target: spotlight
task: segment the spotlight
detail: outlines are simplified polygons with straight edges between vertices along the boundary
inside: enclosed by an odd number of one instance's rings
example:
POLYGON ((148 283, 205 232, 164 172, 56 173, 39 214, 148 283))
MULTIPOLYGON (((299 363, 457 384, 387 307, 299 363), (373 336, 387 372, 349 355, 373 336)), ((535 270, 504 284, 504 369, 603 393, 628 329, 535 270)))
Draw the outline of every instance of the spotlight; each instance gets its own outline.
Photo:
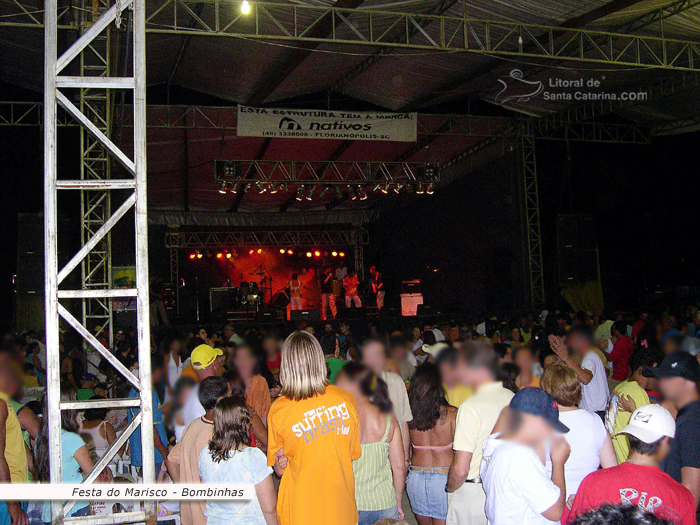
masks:
POLYGON ((381 187, 381 183, 378 183, 374 186, 373 191, 374 192, 375 192, 379 191, 381 187))
POLYGON ((189 259, 191 259, 191 260, 195 259, 196 255, 196 253, 190 253, 189 255, 189 259))
POLYGON ((263 250, 260 248, 257 250, 258 255, 259 254, 261 254, 263 250))
POLYGON ((242 14, 246 15, 250 13, 251 9, 251 7, 248 1, 249 0, 243 0, 242 4, 241 5, 241 10, 242 14))
POLYGON ((278 192, 278 188, 276 184, 274 183, 270 183, 270 193, 273 194, 277 193, 278 192))
POLYGON ((329 185, 325 185, 322 190, 320 194, 319 193, 319 197, 323 197, 331 188, 331 186, 329 185))
POLYGON ((307 192, 306 199, 310 201, 311 201, 315 192, 316 188, 316 186, 312 186, 308 193, 307 192))
POLYGON ((218 259, 222 259, 223 257, 223 253, 221 252, 217 252, 216 257, 218 259))
POLYGON ((314 253, 314 254, 316 257, 320 257, 321 254, 320 251, 316 250, 314 253))
POLYGON ((231 259, 232 258, 232 254, 229 252, 226 253, 226 258, 229 259, 231 259))
POLYGON ((254 185, 256 185, 256 188, 260 194, 264 193, 267 189, 266 188, 261 182, 258 182, 254 185))
POLYGON ((306 252, 306 256, 309 258, 313 257, 312 256, 312 253, 310 252, 306 252))
POLYGON ((291 250, 287 250, 287 254, 289 255, 293 255, 294 251, 293 253, 293 250, 289 249, 291 250))
POLYGON ((358 187, 358 193, 360 197, 360 200, 366 200, 368 197, 363 187, 359 186, 358 187))
POLYGON ((300 185, 297 190, 296 199, 298 201, 302 201, 303 197, 304 187, 303 185, 300 185))
POLYGON ((389 191, 390 187, 390 183, 388 181, 380 191, 384 194, 387 194, 389 191))
POLYGON ((236 194, 240 191, 241 187, 241 183, 240 182, 236 182, 233 186, 231 192, 235 194, 236 194))
POLYGON ((416 190, 416 194, 424 194, 425 190, 423 183, 418 183, 416 190))
POLYGON ((249 251, 249 255, 253 255, 254 254, 254 250, 252 249, 250 250, 249 251))
POLYGON ((288 190, 288 184, 285 182, 281 183, 280 183, 279 187, 280 191, 285 192, 289 191, 288 190))
POLYGON ((201 259, 203 256, 203 254, 199 252, 198 251, 196 255, 197 259, 201 259))
POLYGON ((394 188, 394 192, 398 195, 403 187, 403 185, 401 183, 398 183, 394 188))
POLYGON ((285 253, 285 249, 283 248, 281 248, 280 251, 281 254, 284 254, 285 253))
POLYGON ((341 251, 338 255, 342 258, 343 257, 345 257, 345 253, 341 251))
POLYGON ((220 185, 219 192, 221 194, 226 194, 227 192, 227 183, 226 181, 222 181, 220 185))
POLYGON ((337 196, 338 199, 342 199, 343 195, 342 191, 340 187, 341 186, 335 186, 335 189, 337 196))
POLYGON ((349 186, 348 187, 349 193, 351 200, 355 200, 357 199, 357 195, 353 187, 349 186))
POLYGON ((337 257, 338 256, 338 252, 336 251, 334 251, 330 254, 334 257, 337 257))
POLYGON ((426 193, 429 195, 433 195, 434 193, 434 185, 433 183, 429 183, 427 186, 426 193))

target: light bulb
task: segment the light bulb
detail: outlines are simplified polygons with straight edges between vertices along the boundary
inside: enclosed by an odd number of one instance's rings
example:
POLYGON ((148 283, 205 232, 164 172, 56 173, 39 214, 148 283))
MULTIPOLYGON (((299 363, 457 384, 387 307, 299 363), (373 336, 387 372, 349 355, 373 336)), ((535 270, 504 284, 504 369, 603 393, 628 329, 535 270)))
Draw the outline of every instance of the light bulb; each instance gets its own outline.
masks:
POLYGON ((248 1, 247 0, 243 0, 242 4, 241 5, 241 12, 246 15, 250 13, 251 9, 251 7, 248 1))

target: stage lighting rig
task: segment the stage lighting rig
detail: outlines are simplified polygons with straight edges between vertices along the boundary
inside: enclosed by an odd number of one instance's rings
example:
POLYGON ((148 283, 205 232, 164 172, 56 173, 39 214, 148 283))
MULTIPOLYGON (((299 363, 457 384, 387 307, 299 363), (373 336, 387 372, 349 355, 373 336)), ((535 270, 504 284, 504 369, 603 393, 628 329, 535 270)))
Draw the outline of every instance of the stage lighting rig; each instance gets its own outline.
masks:
POLYGON ((341 251, 340 253, 339 251, 339 257, 345 257, 345 253, 341 251))
POLYGON ((425 188, 423 183, 418 183, 417 186, 416 190, 416 194, 420 195, 425 193, 425 188))
POLYGON ((270 194, 275 194, 278 192, 278 188, 276 184, 274 183, 270 183, 269 187, 270 189, 270 194))
POLYGON ((335 186, 335 189, 338 200, 343 198, 342 188, 341 190, 340 186, 335 186))
POLYGON ((389 182, 386 182, 381 191, 383 194, 388 194, 389 190, 391 186, 389 182))
POLYGON ((227 192, 228 184, 226 181, 222 181, 220 185, 219 192, 221 194, 226 194, 227 192))
POLYGON ((317 186, 311 186, 311 187, 306 196, 306 199, 310 201, 313 199, 313 194, 315 193, 316 187, 317 186))
POLYGON ((362 200, 363 201, 367 199, 369 197, 362 186, 358 186, 358 193, 361 201, 362 200))
POLYGON ((223 252, 217 252, 216 257, 218 259, 222 259, 224 255, 223 252))
POLYGON ((251 11, 251 6, 248 0, 243 0, 242 4, 241 5, 241 13, 245 15, 248 15, 251 11))
POLYGON ((348 186, 348 190, 351 200, 355 200, 357 199, 357 195, 353 187, 352 186, 348 186))
POLYGON ((235 194, 236 194, 240 191, 241 187, 241 183, 240 182, 236 182, 233 186, 231 192, 235 194))
POLYGON ((325 185, 321 191, 321 192, 319 195, 319 197, 323 197, 331 188, 331 186, 329 185, 325 185))
POLYGON ((195 259, 197 254, 195 253, 197 252, 193 252, 189 254, 189 259, 193 260, 194 259, 195 259))
POLYGON ((287 253, 288 255, 292 255, 294 254, 293 250, 289 249, 288 251, 287 249, 287 253))
POLYGON ((261 194, 267 191, 267 188, 261 182, 257 182, 256 185, 256 189, 257 189, 259 194, 261 194))
POLYGON ((300 185, 297 190, 296 197, 295 197, 297 201, 302 201, 303 197, 304 189, 304 185, 300 185))
POLYGON ((282 248, 279 250, 281 254, 285 254, 285 250, 286 249, 282 248))
POLYGON ((434 193, 434 185, 433 183, 429 183, 427 186, 426 193, 429 195, 433 195, 434 193))
POLYGON ((320 257, 321 256, 321 252, 317 250, 314 253, 314 254, 316 257, 320 257))

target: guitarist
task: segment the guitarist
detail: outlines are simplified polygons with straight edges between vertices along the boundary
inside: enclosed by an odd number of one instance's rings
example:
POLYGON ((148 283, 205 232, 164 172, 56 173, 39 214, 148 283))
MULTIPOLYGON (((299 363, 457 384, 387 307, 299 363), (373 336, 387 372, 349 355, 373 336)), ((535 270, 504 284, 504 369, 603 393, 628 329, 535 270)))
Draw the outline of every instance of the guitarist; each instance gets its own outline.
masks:
POLYGON ((371 286, 372 292, 376 297, 376 304, 379 312, 383 308, 385 293, 383 282, 382 275, 377 271, 376 266, 371 266, 369 270, 371 278, 371 286))

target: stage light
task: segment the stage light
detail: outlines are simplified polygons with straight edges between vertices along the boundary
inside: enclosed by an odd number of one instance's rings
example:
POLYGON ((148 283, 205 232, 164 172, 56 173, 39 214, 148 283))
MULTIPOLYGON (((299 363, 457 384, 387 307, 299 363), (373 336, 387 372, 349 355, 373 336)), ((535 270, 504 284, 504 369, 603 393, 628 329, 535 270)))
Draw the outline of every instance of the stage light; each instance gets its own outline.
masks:
POLYGON ((227 183, 226 181, 222 181, 220 185, 219 192, 219 193, 224 194, 228 193, 227 192, 227 183))
POLYGON ((249 251, 249 255, 253 255, 254 254, 254 250, 252 249, 249 251))
POLYGON ((419 183, 417 186, 416 190, 416 194, 424 194, 425 191, 423 183, 419 183))
POLYGON ((313 257, 312 256, 312 253, 310 252, 306 252, 306 256, 309 258, 313 257))
POLYGON ((289 191, 288 190, 288 184, 285 182, 281 183, 280 183, 279 187, 280 191, 285 192, 289 191))
POLYGON ((331 186, 329 185, 325 185, 322 190, 320 194, 319 193, 319 197, 323 197, 331 188, 331 186))
POLYGON ((263 250, 259 248, 257 251, 258 254, 261 254, 263 250))
POLYGON ((227 252, 226 254, 226 258, 229 259, 231 259, 232 255, 230 252, 227 252))
POLYGON ((241 10, 242 14, 246 15, 250 13, 251 9, 251 7, 248 1, 247 0, 243 0, 242 4, 241 5, 241 10))
POLYGON ((374 192, 375 192, 379 191, 381 187, 381 183, 378 183, 374 186, 373 191, 374 192))
POLYGON ((320 251, 319 252, 318 250, 314 252, 314 254, 316 257, 320 257, 321 254, 320 251))
POLYGON ((390 183, 388 181, 381 190, 383 194, 387 194, 389 191, 390 187, 390 183))
POLYGON ((196 255, 197 259, 201 259, 203 256, 203 254, 199 252, 198 251, 196 255))
POLYGON ((189 258, 193 260, 194 258, 195 260, 196 254, 197 253, 190 253, 189 256, 189 258))
POLYGON ((427 187, 426 192, 429 195, 433 195, 434 193, 434 187, 433 183, 429 183, 427 187))
POLYGON ((293 249, 292 251, 291 249, 287 251, 288 256, 289 255, 293 255, 294 251, 293 253, 293 249))
POLYGON ((358 193, 360 197, 360 200, 366 200, 368 197, 363 187, 359 186, 358 187, 358 193))
POLYGON ((285 249, 283 248, 281 248, 280 251, 281 254, 284 254, 285 253, 285 249))
POLYGON ((264 193, 267 189, 266 188, 261 182, 257 182, 256 185, 256 187, 259 193, 260 194, 264 193))
POLYGON ((357 199, 357 195, 353 187, 349 186, 348 187, 349 193, 351 200, 355 200, 357 199))
POLYGON ((398 183, 394 188, 395 193, 398 195, 403 187, 403 185, 401 183, 398 183))
POLYGON ((341 251, 340 253, 339 251, 339 255, 342 259, 342 257, 345 257, 345 253, 341 251))
POLYGON ((217 252, 216 257, 218 259, 222 259, 223 257, 223 253, 221 252, 217 252))
POLYGON ((233 186, 231 192, 235 194, 236 194, 240 191, 241 185, 241 183, 240 182, 236 182, 233 186))
POLYGON ((334 257, 337 257, 338 256, 338 252, 334 251, 330 254, 334 257))
POLYGON ((276 184, 274 183, 270 183, 270 193, 273 194, 277 193, 278 192, 278 188, 276 184))
POLYGON ((342 199, 343 198, 343 194, 341 189, 340 186, 335 186, 335 189, 337 196, 338 199, 342 199))
POLYGON ((295 197, 297 201, 302 201, 303 198, 304 186, 302 185, 298 187, 296 197, 295 197))
POLYGON ((306 199, 310 201, 312 200, 314 192, 315 192, 316 188, 316 186, 312 186, 306 196, 306 199))

